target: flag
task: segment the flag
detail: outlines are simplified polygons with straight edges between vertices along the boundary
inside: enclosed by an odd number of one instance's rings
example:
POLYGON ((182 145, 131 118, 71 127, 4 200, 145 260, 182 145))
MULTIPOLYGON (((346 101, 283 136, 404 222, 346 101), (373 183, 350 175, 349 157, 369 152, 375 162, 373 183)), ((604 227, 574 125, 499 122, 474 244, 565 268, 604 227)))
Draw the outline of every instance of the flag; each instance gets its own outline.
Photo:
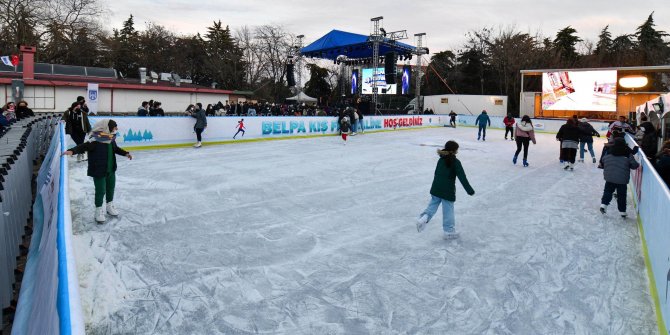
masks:
POLYGON ((0 57, 0 58, 5 65, 9 66, 13 66, 13 65, 11 61, 10 56, 4 56, 0 57))
POLYGON ((19 56, 17 55, 12 55, 11 57, 11 61, 12 65, 16 67, 17 65, 18 67, 19 61, 19 56))

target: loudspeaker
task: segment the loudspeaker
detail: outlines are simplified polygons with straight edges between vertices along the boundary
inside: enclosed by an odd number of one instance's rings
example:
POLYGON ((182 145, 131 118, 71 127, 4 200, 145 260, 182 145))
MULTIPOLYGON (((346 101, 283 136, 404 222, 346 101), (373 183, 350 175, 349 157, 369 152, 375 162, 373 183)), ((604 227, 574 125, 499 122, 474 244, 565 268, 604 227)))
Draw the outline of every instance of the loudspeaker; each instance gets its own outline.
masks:
POLYGON ((396 84, 397 69, 396 62, 396 52, 389 52, 385 54, 384 66, 385 64, 385 78, 386 84, 396 84))
POLYGON ((286 67, 286 75, 288 86, 291 87, 296 85, 295 81, 294 72, 294 64, 287 64, 286 67))

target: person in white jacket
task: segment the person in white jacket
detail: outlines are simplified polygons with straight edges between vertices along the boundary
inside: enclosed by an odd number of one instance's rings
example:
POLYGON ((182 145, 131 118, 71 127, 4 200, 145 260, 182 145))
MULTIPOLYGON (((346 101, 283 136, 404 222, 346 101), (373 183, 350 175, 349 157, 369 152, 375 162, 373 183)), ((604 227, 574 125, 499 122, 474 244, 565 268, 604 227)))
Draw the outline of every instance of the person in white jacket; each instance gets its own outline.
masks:
POLYGON ((522 118, 521 122, 516 124, 515 134, 517 149, 512 160, 515 165, 522 147, 523 145, 523 166, 528 167, 529 165, 527 160, 529 144, 531 140, 535 145, 536 143, 534 128, 532 122, 529 116, 525 115, 522 118))

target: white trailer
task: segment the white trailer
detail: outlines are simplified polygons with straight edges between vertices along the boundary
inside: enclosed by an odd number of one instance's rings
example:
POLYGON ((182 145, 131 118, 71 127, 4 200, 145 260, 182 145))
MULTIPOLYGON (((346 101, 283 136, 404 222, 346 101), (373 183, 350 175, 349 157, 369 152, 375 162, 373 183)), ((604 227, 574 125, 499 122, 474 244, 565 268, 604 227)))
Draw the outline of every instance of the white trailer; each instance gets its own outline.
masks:
POLYGON ((507 116, 507 106, 508 100, 507 96, 487 95, 470 95, 448 94, 446 95, 440 95, 424 96, 424 110, 428 109, 432 109, 435 114, 449 114, 452 110, 459 115, 476 115, 480 114, 482 110, 486 110, 489 116, 507 116))

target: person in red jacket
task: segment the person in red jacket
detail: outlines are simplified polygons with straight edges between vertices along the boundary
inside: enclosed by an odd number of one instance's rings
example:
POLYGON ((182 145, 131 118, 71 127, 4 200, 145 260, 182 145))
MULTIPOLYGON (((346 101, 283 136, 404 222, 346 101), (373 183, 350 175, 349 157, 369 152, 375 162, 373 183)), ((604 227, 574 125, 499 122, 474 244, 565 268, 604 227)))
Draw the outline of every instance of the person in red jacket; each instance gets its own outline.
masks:
POLYGON ((507 135, 509 131, 511 139, 513 142, 514 140, 514 128, 515 120, 509 112, 506 117, 502 120, 505 126, 505 140, 507 140, 507 135))

